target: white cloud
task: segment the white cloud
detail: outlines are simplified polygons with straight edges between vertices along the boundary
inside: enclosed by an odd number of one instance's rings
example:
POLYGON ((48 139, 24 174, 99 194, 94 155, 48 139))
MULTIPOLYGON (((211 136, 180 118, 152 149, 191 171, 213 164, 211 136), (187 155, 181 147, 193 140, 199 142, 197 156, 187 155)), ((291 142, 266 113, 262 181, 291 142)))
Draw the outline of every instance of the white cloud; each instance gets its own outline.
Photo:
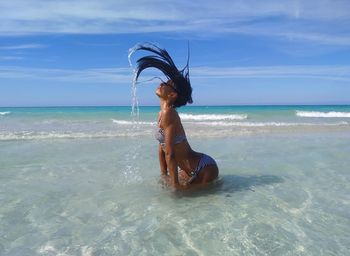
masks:
MULTIPOLYGON (((292 78, 315 79, 341 81, 350 81, 350 66, 260 66, 256 67, 228 67, 224 68, 214 67, 194 67, 190 69, 190 74, 192 81, 203 79, 229 79, 233 80, 239 78, 249 79, 262 78, 268 78, 272 79, 277 78, 292 78)), ((78 83, 104 83, 118 85, 132 84, 132 70, 129 68, 115 68, 93 69, 72 70, 66 69, 55 69, 33 68, 17 67, 11 66, 9 67, 0 67, 0 78, 4 79, 47 80, 78 83)), ((140 81, 145 81, 153 77, 149 74, 144 73, 140 81)))
POLYGON ((212 79, 227 78, 227 79, 244 78, 299 78, 320 79, 350 81, 350 66, 260 66, 256 67, 225 67, 227 68, 204 67, 192 68, 190 72, 192 78, 200 78, 212 79))
POLYGON ((64 69, 56 69, 34 68, 19 67, 9 66, 0 67, 0 78, 4 79, 8 79, 43 80, 50 80, 68 82, 73 82, 77 83, 81 82, 88 83, 113 83, 117 84, 124 83, 130 83, 132 80, 132 73, 131 69, 127 68, 117 68, 95 69, 74 70, 64 69))
POLYGON ((20 60, 24 59, 24 57, 18 56, 0 56, 0 60, 6 60, 4 61, 11 60, 20 60))
POLYGON ((115 1, 111 0, 100 1, 96 0, 86 1, 80 0, 72 1, 64 0, 60 1, 30 0, 0 1, 0 35, 11 35, 53 33, 129 33, 152 32, 189 32, 195 35, 204 34, 208 36, 212 34, 223 33, 242 33, 246 34, 272 36, 332 44, 348 45, 350 38, 350 0, 310 0, 306 1, 294 0, 277 1, 273 0, 239 0, 197 1, 193 2, 185 0, 174 1, 170 0, 136 0, 132 1, 122 0, 115 1))
POLYGON ((19 45, 14 45, 0 46, 0 50, 17 50, 28 49, 45 48, 46 46, 42 44, 21 44, 19 45))

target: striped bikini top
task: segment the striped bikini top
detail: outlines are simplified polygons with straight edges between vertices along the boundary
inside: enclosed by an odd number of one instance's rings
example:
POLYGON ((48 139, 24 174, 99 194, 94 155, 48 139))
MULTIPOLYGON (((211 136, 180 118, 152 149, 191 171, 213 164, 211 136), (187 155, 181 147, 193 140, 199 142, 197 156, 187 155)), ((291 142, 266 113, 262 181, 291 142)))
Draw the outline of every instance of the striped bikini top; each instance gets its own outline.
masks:
MULTIPOLYGON (((155 136, 157 140, 158 140, 160 144, 165 145, 165 139, 164 128, 163 130, 160 126, 160 123, 161 119, 159 119, 158 124, 158 129, 155 136)), ((178 134, 180 135, 176 135, 174 139, 174 144, 178 144, 182 142, 187 140, 186 135, 184 134, 178 134)))
MULTIPOLYGON (((156 133, 156 138, 159 142, 160 144, 165 145, 165 136, 164 131, 163 129, 159 127, 158 131, 156 133)), ((187 140, 186 135, 184 134, 179 134, 181 135, 176 135, 174 139, 174 144, 178 144, 182 142, 187 140)))

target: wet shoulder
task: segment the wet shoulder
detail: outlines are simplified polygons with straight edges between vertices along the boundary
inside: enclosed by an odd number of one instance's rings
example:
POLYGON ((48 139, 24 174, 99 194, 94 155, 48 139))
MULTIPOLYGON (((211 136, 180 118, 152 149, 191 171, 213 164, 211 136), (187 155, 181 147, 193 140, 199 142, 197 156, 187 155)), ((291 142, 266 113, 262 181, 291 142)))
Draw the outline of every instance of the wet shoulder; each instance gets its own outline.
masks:
POLYGON ((171 124, 177 123, 179 120, 179 116, 176 110, 172 108, 164 110, 163 110, 161 115, 162 117, 162 124, 165 126, 167 126, 171 124))

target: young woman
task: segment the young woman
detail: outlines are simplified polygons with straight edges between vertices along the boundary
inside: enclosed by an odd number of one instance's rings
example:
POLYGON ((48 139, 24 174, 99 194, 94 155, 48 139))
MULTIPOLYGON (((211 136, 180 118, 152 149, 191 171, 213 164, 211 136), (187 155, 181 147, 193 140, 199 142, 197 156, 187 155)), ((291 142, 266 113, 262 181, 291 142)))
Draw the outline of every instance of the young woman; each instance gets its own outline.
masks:
POLYGON ((145 45, 137 45, 132 52, 142 50, 151 52, 155 55, 144 56, 137 61, 137 66, 135 76, 136 81, 141 73, 145 68, 155 68, 160 70, 167 78, 167 82, 162 82, 156 90, 156 94, 160 100, 160 111, 158 117, 158 128, 156 137, 159 142, 159 158, 161 173, 164 179, 172 186, 176 188, 180 188, 184 186, 190 186, 194 184, 205 184, 215 180, 218 176, 218 167, 214 159, 205 154, 194 151, 189 144, 178 113, 176 109, 189 103, 192 103, 192 90, 189 78, 188 63, 184 69, 178 70, 167 51, 151 44, 145 45))

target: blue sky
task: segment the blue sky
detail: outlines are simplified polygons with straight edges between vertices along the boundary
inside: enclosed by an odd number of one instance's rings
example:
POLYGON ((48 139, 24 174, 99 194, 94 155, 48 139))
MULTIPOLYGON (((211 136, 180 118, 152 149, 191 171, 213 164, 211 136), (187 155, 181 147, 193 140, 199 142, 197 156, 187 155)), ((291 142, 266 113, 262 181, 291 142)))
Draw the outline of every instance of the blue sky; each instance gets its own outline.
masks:
MULTIPOLYGON (((5 0, 0 2, 0 106, 56 106, 89 105, 130 105, 132 73, 127 57, 129 48, 140 42, 154 42, 167 49, 181 69, 187 62, 187 41, 190 46, 190 73, 195 105, 290 104, 350 104, 350 0, 308 0, 262 1, 258 0, 180 1, 155 0, 143 1, 114 1, 84 0, 72 1, 5 0)), ((144 105, 158 105, 158 100, 154 93, 158 81, 141 83, 138 87, 139 104, 144 105)), ((146 80, 156 73, 150 70, 144 72, 140 80, 146 80)), ((133 61, 141 54, 135 54, 133 61)))

